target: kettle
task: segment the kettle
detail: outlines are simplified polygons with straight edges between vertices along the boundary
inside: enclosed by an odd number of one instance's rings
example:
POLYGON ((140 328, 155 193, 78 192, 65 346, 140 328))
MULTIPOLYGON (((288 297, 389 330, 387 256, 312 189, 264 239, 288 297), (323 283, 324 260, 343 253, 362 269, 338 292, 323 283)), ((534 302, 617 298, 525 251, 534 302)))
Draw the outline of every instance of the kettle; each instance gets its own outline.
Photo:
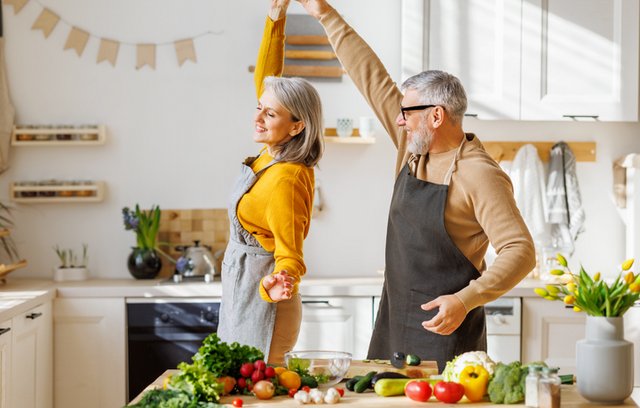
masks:
MULTIPOLYGON (((216 266, 216 257, 211 252, 211 247, 207 245, 200 245, 200 240, 194 240, 194 246, 177 246, 176 250, 183 252, 183 256, 189 260, 189 267, 181 274, 186 277, 193 276, 204 276, 208 275, 213 276, 219 276, 220 272, 216 266)), ((222 251, 218 251, 218 258, 222 253, 222 251)))

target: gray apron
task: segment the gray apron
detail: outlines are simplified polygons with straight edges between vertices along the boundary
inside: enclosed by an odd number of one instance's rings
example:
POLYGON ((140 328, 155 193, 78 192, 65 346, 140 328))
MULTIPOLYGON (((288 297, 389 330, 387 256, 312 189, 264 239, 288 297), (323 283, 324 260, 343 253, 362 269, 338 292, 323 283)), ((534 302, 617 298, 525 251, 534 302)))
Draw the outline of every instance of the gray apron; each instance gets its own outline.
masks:
POLYGON ((385 280, 377 318, 368 353, 368 359, 390 359, 394 352, 417 354, 422 360, 435 360, 438 364, 438 369, 441 373, 447 361, 464 352, 478 350, 486 350, 486 335, 484 307, 479 307, 470 311, 459 328, 448 336, 433 333, 422 328, 422 322, 429 320, 437 314, 438 308, 430 311, 423 311, 420 306, 442 295, 453 294, 467 286, 471 280, 476 279, 481 275, 474 266, 455 245, 445 229, 444 214, 450 180, 465 138, 459 148, 442 185, 421 180, 412 175, 408 163, 401 171, 396 180, 389 215, 386 244, 385 280))
POLYGON ((222 266, 222 297, 219 322, 217 333, 221 340, 227 343, 237 342, 241 344, 255 347, 264 352, 266 359, 269 354, 276 313, 276 304, 266 302, 260 297, 259 286, 262 278, 273 272, 275 265, 273 253, 266 251, 252 234, 243 228, 237 217, 237 207, 242 196, 250 190, 263 172, 277 162, 274 160, 255 174, 249 165, 257 158, 252 157, 245 160, 242 166, 241 174, 236 183, 230 199, 228 211, 230 223, 230 237, 224 256, 222 266))

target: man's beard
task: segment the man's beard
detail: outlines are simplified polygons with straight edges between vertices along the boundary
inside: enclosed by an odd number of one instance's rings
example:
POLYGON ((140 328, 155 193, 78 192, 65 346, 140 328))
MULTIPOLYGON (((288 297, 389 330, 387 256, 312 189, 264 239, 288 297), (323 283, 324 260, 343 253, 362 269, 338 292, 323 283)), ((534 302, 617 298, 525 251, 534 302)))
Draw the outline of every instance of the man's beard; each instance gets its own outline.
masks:
POLYGON ((433 139, 433 135, 426 126, 425 124, 421 123, 418 129, 411 131, 408 135, 409 139, 407 149, 411 153, 419 155, 424 155, 428 153, 431 144, 433 139))

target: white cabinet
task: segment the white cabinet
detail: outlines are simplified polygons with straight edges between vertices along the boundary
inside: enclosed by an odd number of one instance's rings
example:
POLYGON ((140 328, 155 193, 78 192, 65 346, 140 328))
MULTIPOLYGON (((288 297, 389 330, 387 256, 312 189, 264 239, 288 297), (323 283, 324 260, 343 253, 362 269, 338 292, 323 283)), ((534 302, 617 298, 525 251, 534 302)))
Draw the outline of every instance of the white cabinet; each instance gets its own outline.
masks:
POLYGON ((373 297, 330 297, 326 298, 304 297, 303 301, 302 321, 297 343, 294 349, 299 350, 333 350, 344 351, 352 353, 354 359, 365 359, 373 327, 373 319, 372 315, 373 297))
POLYGON ((606 121, 637 121, 638 115, 639 0, 403 0, 403 77, 428 69, 440 69, 456 75, 467 89, 469 115, 484 119, 557 120, 585 117, 606 121))
POLYGON ((95 299, 76 298, 72 299, 59 298, 54 301, 54 327, 55 345, 54 350, 55 408, 91 407, 120 408, 126 404, 125 303, 124 298, 95 299))
POLYGON ((19 314, 12 319, 11 381, 11 407, 30 408, 52 408, 53 394, 53 356, 52 317, 51 302, 47 302, 24 313, 19 314))
POLYGON ((11 320, 0 322, 0 408, 9 408, 10 406, 11 374, 10 376, 11 368, 11 355, 12 343, 11 320))
POLYGON ((540 298, 523 298, 523 323, 522 336, 523 362, 544 361, 549 365, 560 367, 561 373, 568 374, 576 372, 575 350, 577 341, 585 337, 585 314, 575 312, 569 308, 565 308, 561 302, 553 302, 540 298))

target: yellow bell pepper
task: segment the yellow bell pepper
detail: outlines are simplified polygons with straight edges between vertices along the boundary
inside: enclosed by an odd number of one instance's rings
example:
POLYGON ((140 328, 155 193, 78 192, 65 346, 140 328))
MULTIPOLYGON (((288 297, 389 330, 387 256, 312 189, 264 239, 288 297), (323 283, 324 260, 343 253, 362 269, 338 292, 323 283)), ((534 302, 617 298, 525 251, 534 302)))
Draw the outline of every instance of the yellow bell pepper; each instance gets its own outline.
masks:
POLYGON ((482 365, 471 365, 465 367, 461 372, 459 376, 459 382, 465 387, 465 396, 472 402, 477 402, 481 401, 486 393, 489 380, 489 373, 482 365))

